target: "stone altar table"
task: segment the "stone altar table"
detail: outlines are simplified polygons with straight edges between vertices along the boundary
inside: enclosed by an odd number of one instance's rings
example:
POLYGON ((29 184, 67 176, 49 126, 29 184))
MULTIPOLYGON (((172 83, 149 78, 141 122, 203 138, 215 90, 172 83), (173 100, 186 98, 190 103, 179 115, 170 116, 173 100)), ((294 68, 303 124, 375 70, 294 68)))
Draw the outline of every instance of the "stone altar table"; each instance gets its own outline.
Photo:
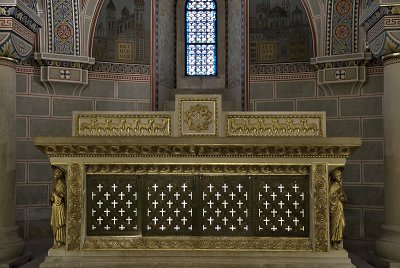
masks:
POLYGON ((331 170, 344 167, 347 157, 362 144, 359 138, 325 138, 325 115, 321 113, 284 113, 222 112, 220 95, 178 95, 176 99, 176 112, 120 113, 78 112, 74 114, 73 137, 37 137, 34 144, 49 157, 52 165, 61 169, 66 175, 66 231, 65 246, 51 250, 42 267, 305 267, 353 267, 344 249, 333 250, 330 243, 329 216, 329 175, 331 170))

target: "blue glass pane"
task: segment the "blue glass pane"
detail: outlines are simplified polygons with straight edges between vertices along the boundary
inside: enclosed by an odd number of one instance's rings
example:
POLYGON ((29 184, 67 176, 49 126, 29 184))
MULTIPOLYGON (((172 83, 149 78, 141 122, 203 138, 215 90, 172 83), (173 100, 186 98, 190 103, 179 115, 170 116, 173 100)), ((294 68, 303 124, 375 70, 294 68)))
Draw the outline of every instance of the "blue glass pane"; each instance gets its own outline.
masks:
POLYGON ((211 0, 197 0, 193 1, 188 1, 186 8, 186 75, 216 75, 216 57, 217 59, 216 50, 216 8, 215 1, 211 0))
POLYGON ((212 9, 215 10, 216 8, 215 1, 211 0, 191 0, 193 1, 188 1, 187 5, 187 9, 190 10, 212 9))

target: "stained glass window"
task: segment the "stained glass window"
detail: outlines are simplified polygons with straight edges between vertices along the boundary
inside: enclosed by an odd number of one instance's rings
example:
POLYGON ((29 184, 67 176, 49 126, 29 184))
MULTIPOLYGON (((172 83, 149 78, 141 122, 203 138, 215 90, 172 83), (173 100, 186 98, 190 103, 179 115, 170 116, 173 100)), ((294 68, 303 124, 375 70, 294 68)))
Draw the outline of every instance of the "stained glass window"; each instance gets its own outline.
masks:
POLYGON ((217 73, 216 35, 217 36, 216 22, 217 18, 216 11, 216 5, 215 0, 188 0, 186 3, 186 75, 191 76, 215 76, 217 73))

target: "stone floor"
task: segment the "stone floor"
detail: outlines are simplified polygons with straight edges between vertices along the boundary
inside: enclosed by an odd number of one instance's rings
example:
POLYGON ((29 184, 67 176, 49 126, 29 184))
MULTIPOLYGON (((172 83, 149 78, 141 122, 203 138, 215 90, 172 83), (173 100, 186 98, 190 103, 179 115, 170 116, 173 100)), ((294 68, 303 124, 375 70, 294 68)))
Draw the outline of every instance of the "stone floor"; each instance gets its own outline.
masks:
MULTIPOLYGON (((351 240, 344 240, 344 246, 348 251, 352 262, 356 267, 361 268, 388 268, 387 264, 374 255, 373 250, 373 241, 351 240)), ((25 251, 27 255, 31 254, 32 259, 30 262, 18 267, 23 268, 37 268, 44 260, 47 254, 47 250, 51 247, 52 243, 52 239, 37 239, 33 240, 28 240, 26 243, 26 249, 25 251)))

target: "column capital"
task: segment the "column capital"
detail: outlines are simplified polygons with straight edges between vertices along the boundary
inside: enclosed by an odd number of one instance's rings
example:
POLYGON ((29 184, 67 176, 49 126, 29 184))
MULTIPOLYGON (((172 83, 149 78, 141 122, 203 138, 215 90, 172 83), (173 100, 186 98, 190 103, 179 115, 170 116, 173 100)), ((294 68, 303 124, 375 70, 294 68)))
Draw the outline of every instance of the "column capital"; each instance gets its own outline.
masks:
POLYGON ((366 42, 372 53, 376 58, 380 58, 389 55, 400 52, 400 4, 393 3, 393 1, 383 0, 369 0, 366 4, 366 13, 361 17, 360 25, 364 27, 366 32, 366 42))
POLYGON ((3 0, 0 4, 0 56, 8 58, 12 58, 19 61, 27 59, 33 52, 36 39, 36 34, 42 25, 41 19, 36 13, 36 5, 37 0, 3 0))

